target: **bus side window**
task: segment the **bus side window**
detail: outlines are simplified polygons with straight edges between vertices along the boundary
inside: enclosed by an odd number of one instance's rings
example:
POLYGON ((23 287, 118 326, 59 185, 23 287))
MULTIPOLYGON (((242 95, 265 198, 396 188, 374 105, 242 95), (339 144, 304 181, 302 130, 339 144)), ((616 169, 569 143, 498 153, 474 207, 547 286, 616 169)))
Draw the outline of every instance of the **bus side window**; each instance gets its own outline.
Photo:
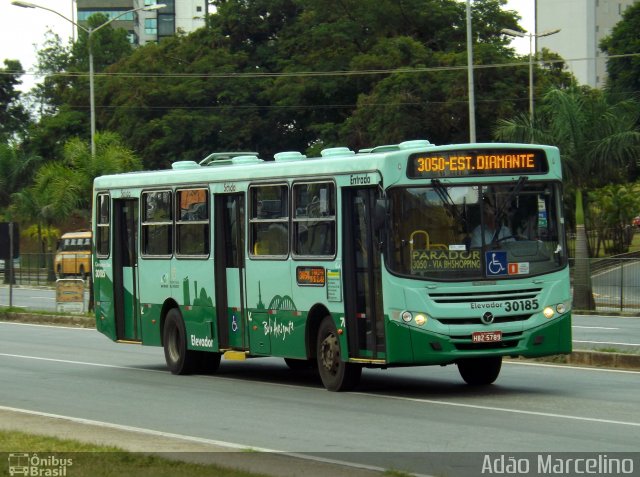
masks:
POLYGON ((250 218, 249 222, 250 228, 249 234, 250 238, 249 251, 252 256, 287 257, 289 249, 289 226, 288 185, 261 185, 250 187, 250 218))
POLYGON ((293 191, 293 237, 292 250, 298 256, 335 256, 336 207, 335 202, 335 186, 333 182, 303 182, 294 184, 293 191))

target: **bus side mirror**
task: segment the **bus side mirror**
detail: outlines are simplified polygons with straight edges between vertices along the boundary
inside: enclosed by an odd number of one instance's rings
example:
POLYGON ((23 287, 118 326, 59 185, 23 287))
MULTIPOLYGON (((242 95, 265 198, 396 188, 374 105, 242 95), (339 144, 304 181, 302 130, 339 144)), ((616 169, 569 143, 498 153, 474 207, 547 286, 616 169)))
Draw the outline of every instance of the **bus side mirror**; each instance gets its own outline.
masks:
POLYGON ((385 197, 381 199, 377 199, 376 202, 374 217, 374 230, 378 231, 384 228, 388 207, 388 201, 385 197))

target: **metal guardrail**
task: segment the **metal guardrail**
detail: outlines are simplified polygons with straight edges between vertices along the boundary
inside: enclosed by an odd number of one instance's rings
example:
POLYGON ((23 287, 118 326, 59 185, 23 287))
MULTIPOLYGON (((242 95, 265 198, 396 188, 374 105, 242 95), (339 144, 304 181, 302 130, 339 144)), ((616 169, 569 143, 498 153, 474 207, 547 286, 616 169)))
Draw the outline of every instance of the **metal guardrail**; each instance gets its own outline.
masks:
MULTIPOLYGON (((592 289, 597 312, 610 312, 614 311, 627 313, 640 314, 640 252, 633 252, 612 257, 589 259, 590 265, 592 289)), ((576 259, 570 259, 572 282, 574 270, 573 265, 576 259)))

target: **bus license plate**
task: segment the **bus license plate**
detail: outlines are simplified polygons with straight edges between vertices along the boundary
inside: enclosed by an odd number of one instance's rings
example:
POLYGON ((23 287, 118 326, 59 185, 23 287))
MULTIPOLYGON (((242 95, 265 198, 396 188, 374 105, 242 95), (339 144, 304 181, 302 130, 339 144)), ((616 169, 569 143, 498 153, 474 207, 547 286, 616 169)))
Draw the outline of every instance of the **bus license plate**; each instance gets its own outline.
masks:
POLYGON ((479 343, 498 342, 502 341, 502 331, 485 331, 481 332, 472 332, 472 343, 479 343))

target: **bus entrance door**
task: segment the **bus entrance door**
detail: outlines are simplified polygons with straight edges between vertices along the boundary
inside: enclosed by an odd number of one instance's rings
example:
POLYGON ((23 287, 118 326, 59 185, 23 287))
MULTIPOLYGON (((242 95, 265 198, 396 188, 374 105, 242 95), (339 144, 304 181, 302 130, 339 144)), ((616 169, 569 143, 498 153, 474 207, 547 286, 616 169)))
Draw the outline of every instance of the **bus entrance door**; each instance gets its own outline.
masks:
POLYGON ((117 339, 123 341, 141 341, 140 324, 138 310, 137 261, 138 199, 133 199, 113 200, 114 211, 113 252, 113 270, 114 304, 116 320, 116 327, 117 339))
POLYGON ((244 283, 245 266, 244 261, 244 231, 245 211, 243 194, 215 194, 215 241, 214 245, 215 255, 214 259, 215 267, 215 292, 218 334, 220 349, 247 349, 245 314, 244 283))
POLYGON ((379 196, 379 190, 376 186, 364 188, 345 188, 343 194, 343 247, 345 314, 348 334, 349 354, 350 358, 373 359, 384 359, 385 346, 384 321, 382 302, 381 267, 381 250, 379 232, 374 225, 376 202, 379 196))

